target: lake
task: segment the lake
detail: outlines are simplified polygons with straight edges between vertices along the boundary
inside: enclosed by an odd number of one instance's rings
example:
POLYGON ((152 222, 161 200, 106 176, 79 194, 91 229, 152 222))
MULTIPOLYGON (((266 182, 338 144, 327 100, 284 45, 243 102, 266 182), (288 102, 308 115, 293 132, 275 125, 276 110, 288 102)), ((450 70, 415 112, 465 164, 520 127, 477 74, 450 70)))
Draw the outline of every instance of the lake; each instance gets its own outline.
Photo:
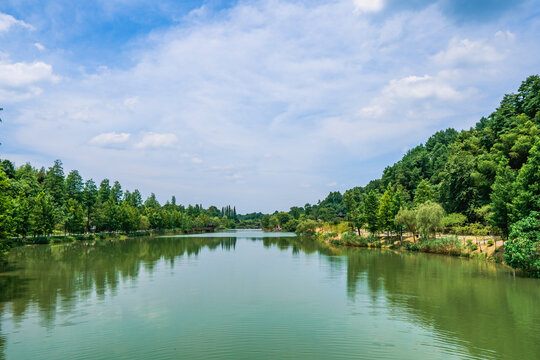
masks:
POLYGON ((141 238, 62 245, 21 247, 11 251, 0 277, 0 358, 11 359, 276 359, 538 359, 540 354, 540 280, 513 277, 513 272, 504 266, 480 261, 417 253, 361 249, 333 249, 319 245, 316 241, 283 233, 265 233, 255 230, 238 230, 206 235, 141 238))

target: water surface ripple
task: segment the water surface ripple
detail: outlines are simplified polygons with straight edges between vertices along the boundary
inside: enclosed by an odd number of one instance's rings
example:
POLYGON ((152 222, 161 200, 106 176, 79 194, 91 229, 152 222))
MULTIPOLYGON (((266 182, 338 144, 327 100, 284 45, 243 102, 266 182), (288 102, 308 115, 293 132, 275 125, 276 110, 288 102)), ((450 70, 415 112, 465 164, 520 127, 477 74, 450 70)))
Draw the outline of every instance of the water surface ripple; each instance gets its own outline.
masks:
POLYGON ((11 252, 0 275, 0 358, 11 359, 275 359, 538 359, 540 346, 540 281, 532 279, 517 278, 505 267, 489 263, 434 255, 361 249, 341 250, 321 246, 315 241, 290 234, 264 233, 252 230, 239 230, 206 235, 160 237, 20 248, 11 252))

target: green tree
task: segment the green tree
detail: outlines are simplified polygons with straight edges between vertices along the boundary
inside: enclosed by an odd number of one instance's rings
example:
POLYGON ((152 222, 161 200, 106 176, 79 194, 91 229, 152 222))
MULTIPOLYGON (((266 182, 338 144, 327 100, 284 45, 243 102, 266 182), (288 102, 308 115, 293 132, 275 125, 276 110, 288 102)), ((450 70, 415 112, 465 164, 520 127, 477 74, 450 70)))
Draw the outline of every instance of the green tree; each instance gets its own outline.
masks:
POLYGON ((85 225, 85 218, 84 211, 80 203, 74 198, 70 198, 67 202, 67 209, 66 213, 65 226, 66 230, 70 233, 80 233, 84 231, 85 225))
POLYGON ((531 276, 536 277, 540 277, 540 213, 536 212, 532 212, 529 216, 513 225, 508 241, 505 244, 505 252, 504 256, 507 264, 515 268, 521 269, 531 276))
POLYGON ((379 204, 379 200, 377 195, 372 189, 367 195, 364 201, 363 208, 364 218, 368 228, 371 234, 375 234, 379 229, 379 221, 378 216, 379 204))
POLYGON ((408 209, 402 208, 398 212, 395 217, 395 223, 402 226, 409 232, 413 235, 413 241, 416 237, 415 234, 417 230, 417 226, 416 211, 408 209))
POLYGON ((44 183, 44 187, 48 194, 51 195, 55 207, 60 208, 64 203, 65 196, 66 194, 65 189, 64 170, 63 172, 62 162, 59 160, 55 160, 54 165, 48 169, 45 176, 44 183))
POLYGON ((89 232, 90 230, 90 223, 95 211, 95 207, 98 200, 98 191, 95 183, 92 179, 88 179, 85 184, 82 195, 82 202, 83 206, 86 211, 86 231, 89 232))
POLYGON ((270 220, 271 216, 269 214, 265 214, 261 220, 261 224, 262 228, 266 230, 270 229, 270 220))
POLYGON ((0 167, 0 250, 2 247, 2 242, 11 236, 13 231, 12 215, 13 209, 13 203, 11 198, 8 194, 9 182, 7 177, 4 171, 0 167))
POLYGON ((422 204, 417 208, 416 215, 417 225, 422 239, 428 239, 436 234, 436 232, 442 230, 442 219, 444 216, 444 211, 441 205, 431 201, 422 204))
POLYGON ((432 188, 429 182, 425 179, 423 179, 418 185, 415 192, 414 199, 414 204, 417 206, 431 200, 433 200, 433 193, 432 188))
POLYGON ((315 235, 318 224, 316 223, 318 222, 308 219, 307 220, 303 220, 299 222, 296 228, 295 232, 300 235, 306 235, 310 236, 315 235))
POLYGON ((111 188, 110 184, 109 179, 105 178, 100 183, 98 191, 98 201, 103 204, 104 203, 109 199, 110 199, 111 193, 111 188))
POLYGON ((120 204, 123 194, 122 188, 119 182, 117 181, 115 181, 110 191, 110 195, 116 205, 120 204))
POLYGON ((514 182, 516 176, 514 171, 508 165, 502 165, 499 169, 494 183, 492 187, 492 191, 490 196, 491 200, 491 214, 490 221, 493 226, 499 229, 504 238, 508 237, 510 229, 512 212, 512 202, 515 196, 514 182))
POLYGON ((382 196, 380 200, 379 205, 377 216, 379 221, 379 225, 381 230, 385 230, 389 233, 394 227, 394 219, 395 215, 393 212, 393 196, 394 194, 391 185, 389 184, 386 190, 382 196))
POLYGON ((65 182, 66 191, 67 199, 74 199, 81 204, 82 200, 84 186, 82 178, 77 170, 72 170, 67 176, 65 182))
POLYGON ((19 194, 14 203, 13 213, 14 231, 16 234, 22 236, 24 239, 32 230, 32 223, 31 218, 32 208, 29 200, 24 190, 21 190, 19 194))
POLYGON ((513 220, 517 220, 527 218, 531 211, 540 211, 540 139, 538 139, 531 150, 530 155, 527 161, 519 171, 516 181, 516 195, 513 202, 514 212, 513 220))
POLYGON ((52 196, 42 191, 37 196, 35 200, 34 206, 32 211, 31 220, 33 224, 33 231, 35 235, 50 235, 55 225, 55 211, 52 196))

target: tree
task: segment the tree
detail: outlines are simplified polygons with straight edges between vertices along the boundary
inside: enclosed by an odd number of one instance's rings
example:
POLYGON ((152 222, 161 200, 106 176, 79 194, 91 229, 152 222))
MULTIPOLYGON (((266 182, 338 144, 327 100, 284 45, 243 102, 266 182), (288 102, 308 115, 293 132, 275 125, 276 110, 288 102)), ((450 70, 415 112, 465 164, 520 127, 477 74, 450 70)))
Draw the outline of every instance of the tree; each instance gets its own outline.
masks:
POLYGON ((85 224, 85 220, 84 211, 81 205, 78 201, 73 198, 69 198, 67 202, 67 209, 66 213, 65 226, 66 230, 70 233, 80 233, 84 231, 85 224))
POLYGON ((296 228, 296 233, 300 235, 308 235, 310 236, 315 235, 316 231, 318 225, 317 222, 309 219, 305 220, 303 220, 299 222, 296 228))
POLYGON ((86 232, 90 231, 90 225, 91 219, 94 214, 96 204, 98 200, 98 191, 93 179, 88 179, 85 184, 82 195, 82 202, 83 206, 86 211, 86 232))
POLYGON ((378 212, 379 208, 379 200, 377 195, 372 189, 367 195, 365 199, 363 208, 364 216, 367 226, 370 232, 374 235, 379 228, 378 212))
POLYGON ((59 160, 55 160, 54 165, 48 169, 45 176, 44 183, 44 187, 47 192, 52 198, 55 207, 60 208, 64 203, 65 195, 65 191, 64 172, 62 166, 62 162, 59 160))
POLYGON ((12 230, 13 225, 12 220, 13 205, 12 200, 8 194, 9 182, 7 177, 5 173, 1 167, 0 169, 0 248, 2 247, 1 242, 10 237, 13 231, 12 230))
POLYGON ((460 226, 464 225, 467 219, 465 215, 457 213, 452 213, 443 217, 441 221, 442 225, 445 230, 446 231, 455 233, 458 226, 460 226))
POLYGON ((409 232, 413 235, 413 240, 415 240, 415 235, 417 228, 416 211, 408 209, 402 208, 398 211, 395 217, 395 223, 402 226, 409 232))
POLYGON ((385 230, 388 232, 394 228, 394 219, 395 215, 393 212, 393 202, 392 204, 393 196, 393 191, 391 185, 389 184, 386 190, 382 196, 379 203, 379 207, 377 216, 379 221, 380 229, 385 230))
POLYGON ((116 205, 120 204, 122 197, 123 193, 122 188, 119 182, 117 181, 115 181, 110 191, 110 195, 116 205))
POLYGON ((423 179, 418 185, 415 192, 414 199, 414 204, 418 206, 419 205, 433 199, 433 194, 431 186, 429 182, 425 179, 423 179))
POLYGON ((442 230, 442 219, 444 215, 444 211, 441 205, 431 201, 421 204, 418 208, 416 212, 416 219, 418 228, 422 239, 427 239, 430 237, 435 235, 437 231, 442 230))
POLYGON ((98 200, 100 203, 104 203, 110 198, 111 194, 111 188, 110 186, 109 179, 106 178, 101 181, 98 192, 98 200))
POLYGON ((66 191, 67 199, 74 199, 81 204, 82 198, 83 190, 84 186, 82 178, 77 170, 72 170, 67 176, 65 182, 66 191))
POLYGON ((270 229, 270 220, 271 216, 269 214, 265 214, 261 220, 261 225, 264 230, 270 229))
POLYGON ((494 183, 492 187, 492 191, 490 196, 491 200, 491 212, 490 223, 495 227, 499 229, 504 238, 508 238, 513 210, 512 203, 515 196, 514 182, 516 176, 514 171, 507 165, 502 164, 499 169, 494 183))
POLYGON ((540 213, 536 212, 532 212, 528 217, 518 222, 513 226, 509 236, 509 240, 504 244, 505 252, 504 257, 507 264, 515 268, 521 269, 531 276, 536 277, 540 277, 540 213))
POLYGON ((13 213, 14 231, 16 234, 26 238, 27 234, 31 232, 32 228, 31 213, 32 211, 30 203, 26 194, 24 190, 21 190, 19 194, 14 203, 13 213))
POLYGON ((531 211, 540 211, 540 139, 538 139, 530 152, 529 158, 519 171, 516 181, 516 192, 513 204, 514 209, 513 216, 513 220, 516 221, 528 217, 531 211))
POLYGON ((51 234, 55 224, 55 211, 52 196, 42 191, 36 196, 34 207, 32 211, 31 220, 33 224, 33 231, 35 235, 49 235, 51 234))

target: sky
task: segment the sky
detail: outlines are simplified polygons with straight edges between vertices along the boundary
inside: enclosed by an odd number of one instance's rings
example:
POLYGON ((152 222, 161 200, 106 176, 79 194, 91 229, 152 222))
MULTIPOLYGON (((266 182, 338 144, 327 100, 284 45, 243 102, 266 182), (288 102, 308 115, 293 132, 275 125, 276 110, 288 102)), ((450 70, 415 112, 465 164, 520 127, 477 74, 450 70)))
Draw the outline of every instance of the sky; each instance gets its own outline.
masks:
POLYGON ((514 92, 527 76, 540 73, 540 0, 415 0, 257 1, 90 0, 82 2, 67 0, 1 0, 0 5, 0 107, 5 108, 0 114, 0 156, 21 165, 29 161, 34 167, 51 166, 55 159, 61 159, 66 173, 77 168, 84 178, 119 180, 125 190, 138 188, 145 197, 154 192, 162 203, 175 194, 178 204, 235 205, 240 212, 283 210, 324 199, 327 193, 364 185, 381 175, 385 167, 399 160, 407 150, 423 142, 433 133, 446 128, 467 129, 494 110, 504 94, 514 92))

